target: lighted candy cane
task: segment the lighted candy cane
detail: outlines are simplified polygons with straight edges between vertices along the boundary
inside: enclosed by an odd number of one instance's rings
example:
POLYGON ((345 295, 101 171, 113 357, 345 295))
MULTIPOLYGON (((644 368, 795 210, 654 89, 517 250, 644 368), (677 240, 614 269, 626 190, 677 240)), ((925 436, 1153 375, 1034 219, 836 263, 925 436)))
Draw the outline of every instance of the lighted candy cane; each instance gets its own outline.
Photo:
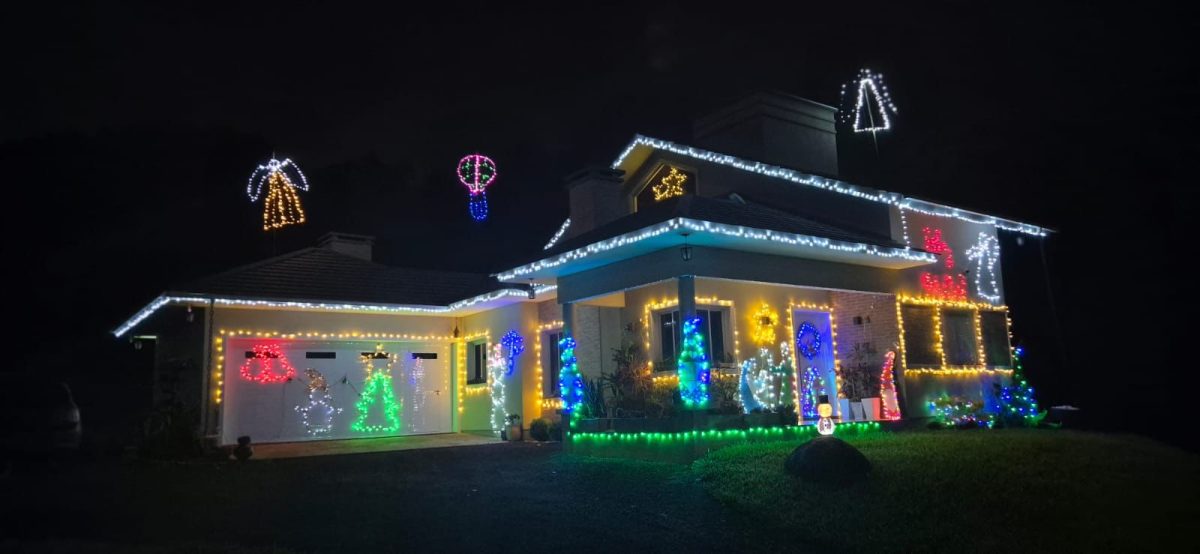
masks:
POLYGON ((966 251, 967 259, 975 262, 975 284, 978 295, 993 304, 998 303, 1000 299, 999 288, 995 273, 995 265, 999 259, 1000 253, 1000 247, 997 239, 985 232, 980 232, 977 243, 966 251), (985 266, 987 273, 986 283, 982 280, 985 266))
POLYGON ((457 167, 457 174, 460 181, 468 190, 470 195, 469 204, 469 212, 476 221, 482 221, 487 218, 488 210, 486 195, 486 188, 493 183, 497 175, 495 162, 486 156, 479 154, 470 154, 461 159, 457 167))

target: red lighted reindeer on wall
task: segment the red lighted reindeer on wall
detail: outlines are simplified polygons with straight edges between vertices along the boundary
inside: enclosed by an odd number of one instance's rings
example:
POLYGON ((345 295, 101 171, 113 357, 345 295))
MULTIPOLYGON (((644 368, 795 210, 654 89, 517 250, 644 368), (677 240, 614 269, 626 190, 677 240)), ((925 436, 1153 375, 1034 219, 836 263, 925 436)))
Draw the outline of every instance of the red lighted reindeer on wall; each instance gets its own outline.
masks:
MULTIPOLYGON (((960 273, 936 274, 929 272, 922 272, 920 276, 922 290, 928 296, 946 300, 966 300, 968 290, 966 277, 960 273)), ((955 265, 952 248, 943 240, 941 229, 926 227, 923 229, 924 239, 924 249, 931 253, 942 256, 945 271, 953 271, 955 265)))

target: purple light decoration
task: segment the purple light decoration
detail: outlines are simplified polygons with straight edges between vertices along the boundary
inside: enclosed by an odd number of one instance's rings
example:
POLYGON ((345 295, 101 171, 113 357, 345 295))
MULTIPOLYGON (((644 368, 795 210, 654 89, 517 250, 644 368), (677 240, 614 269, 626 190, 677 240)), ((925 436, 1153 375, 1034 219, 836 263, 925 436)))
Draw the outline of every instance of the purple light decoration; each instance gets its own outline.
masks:
POLYGON ((497 175, 495 162, 488 157, 480 154, 470 154, 461 159, 457 167, 457 175, 460 181, 468 190, 470 195, 469 204, 469 212, 475 221, 481 221, 487 218, 488 210, 485 191, 488 186, 493 183, 497 175))

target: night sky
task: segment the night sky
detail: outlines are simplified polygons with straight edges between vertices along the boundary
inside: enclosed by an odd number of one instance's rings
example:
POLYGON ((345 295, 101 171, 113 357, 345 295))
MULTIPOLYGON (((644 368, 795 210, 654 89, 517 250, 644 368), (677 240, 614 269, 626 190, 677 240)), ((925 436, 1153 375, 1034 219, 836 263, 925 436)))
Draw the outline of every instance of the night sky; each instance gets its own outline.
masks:
POLYGON ((7 195, 4 243, 11 319, 17 330, 11 369, 60 372, 80 388, 135 381, 130 345, 105 334, 162 290, 191 279, 313 243, 331 229, 376 235, 376 259, 394 265, 486 271, 537 250, 567 215, 563 176, 589 165, 608 165, 636 133, 688 143, 693 119, 757 90, 775 89, 836 105, 839 86, 864 66, 884 73, 899 111, 894 132, 881 138, 878 162, 863 136, 839 135, 843 179, 1054 228, 1042 254, 1036 241, 1005 240, 1004 278, 1018 336, 1031 350, 1027 369, 1045 404, 1082 405, 1110 425, 1128 423, 1133 412, 1159 420, 1182 414, 1193 380, 1180 377, 1191 361, 1179 346, 1192 315, 1174 295, 1188 272, 1180 255, 1185 186, 1194 186, 1183 164, 1196 158, 1197 75, 1185 57, 1198 26, 1185 15, 1138 5, 1143 12, 1098 13, 1081 6, 1015 11, 953 2, 920 13, 889 4, 835 12, 798 2, 791 10, 729 2, 714 11, 680 6, 605 7, 578 13, 447 4, 440 13, 397 3, 389 11, 298 2, 289 4, 249 3, 234 11, 80 4, 43 13, 7 13, 0 24, 6 62, 0 116, 0 165, 7 195), (261 207, 246 200, 246 178, 271 155, 292 157, 308 175, 313 189, 302 197, 311 222, 271 238, 260 230, 261 207), (466 214, 466 193, 452 173, 459 156, 474 151, 487 152, 499 164, 499 178, 489 193, 493 217, 477 225, 466 214))

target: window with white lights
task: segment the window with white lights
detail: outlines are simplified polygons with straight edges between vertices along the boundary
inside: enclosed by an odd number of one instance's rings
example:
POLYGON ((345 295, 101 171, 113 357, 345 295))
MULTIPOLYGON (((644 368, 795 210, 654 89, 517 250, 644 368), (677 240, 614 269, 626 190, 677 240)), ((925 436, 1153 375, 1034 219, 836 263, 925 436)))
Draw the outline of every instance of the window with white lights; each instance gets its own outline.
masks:
POLYGON ((947 309, 942 312, 943 349, 946 359, 946 363, 951 366, 965 366, 978 364, 978 349, 974 317, 974 312, 969 310, 957 310, 947 309))
POLYGON ((905 367, 911 368, 932 367, 938 367, 942 364, 936 347, 935 308, 930 306, 904 305, 901 309, 903 328, 905 367))
MULTIPOLYGON (((676 310, 658 312, 654 314, 654 327, 655 339, 661 362, 654 364, 657 371, 674 370, 681 343, 682 323, 680 312, 676 310)), ((709 359, 714 365, 733 362, 732 353, 726 349, 727 340, 726 333, 728 318, 727 309, 714 308, 697 308, 697 316, 701 321, 699 331, 704 334, 705 346, 709 359)))
POLYGON ((562 366, 560 342, 563 336, 562 331, 551 331, 544 334, 543 339, 546 346, 543 350, 545 358, 543 362, 544 374, 544 383, 543 398, 556 398, 560 397, 559 379, 562 366))
POLYGON ((467 385, 487 383, 487 340, 479 340, 468 343, 467 348, 467 385))

